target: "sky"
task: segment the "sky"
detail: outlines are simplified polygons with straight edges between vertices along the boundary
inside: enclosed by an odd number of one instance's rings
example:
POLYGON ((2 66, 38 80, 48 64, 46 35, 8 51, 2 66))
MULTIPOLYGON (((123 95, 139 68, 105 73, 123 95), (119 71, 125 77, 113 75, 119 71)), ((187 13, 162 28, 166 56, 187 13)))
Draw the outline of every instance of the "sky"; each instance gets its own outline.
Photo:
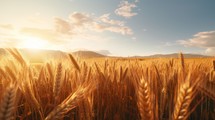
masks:
POLYGON ((89 50, 101 52, 108 55, 127 56, 176 53, 179 52, 200 54, 209 55, 215 55, 215 0, 0 0, 0 47, 32 48, 39 49, 50 49, 66 51, 68 52, 76 50, 89 50))

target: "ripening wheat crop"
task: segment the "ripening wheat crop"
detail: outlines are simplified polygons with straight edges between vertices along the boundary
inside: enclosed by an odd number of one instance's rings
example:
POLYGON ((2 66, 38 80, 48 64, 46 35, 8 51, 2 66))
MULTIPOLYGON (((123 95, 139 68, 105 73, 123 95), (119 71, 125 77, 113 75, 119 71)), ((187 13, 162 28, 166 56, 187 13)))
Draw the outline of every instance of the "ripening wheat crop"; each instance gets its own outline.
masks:
POLYGON ((9 120, 13 119, 20 120, 187 120, 215 120, 215 61, 212 59, 184 59, 183 54, 179 54, 179 58, 169 59, 138 59, 118 58, 94 59, 78 59, 69 53, 67 59, 59 60, 51 60, 48 62, 37 65, 32 64, 22 57, 19 51, 15 49, 6 49, 10 56, 1 58, 0 63, 0 120, 9 120))

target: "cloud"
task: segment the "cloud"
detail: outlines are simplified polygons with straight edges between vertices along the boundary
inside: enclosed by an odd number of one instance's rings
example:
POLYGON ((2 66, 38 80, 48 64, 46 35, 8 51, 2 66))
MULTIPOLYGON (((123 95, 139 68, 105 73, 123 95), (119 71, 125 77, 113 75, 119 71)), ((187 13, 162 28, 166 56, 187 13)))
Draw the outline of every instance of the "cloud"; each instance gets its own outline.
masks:
POLYGON ((207 48, 205 52, 206 54, 211 55, 215 55, 215 48, 207 48))
POLYGON ((3 29, 12 30, 13 28, 14 27, 10 24, 0 24, 0 28, 3 29))
POLYGON ((125 22, 124 21, 114 20, 110 18, 110 14, 103 14, 102 16, 98 17, 93 16, 89 14, 85 13, 73 12, 69 17, 70 21, 69 19, 70 24, 73 28, 73 32, 77 33, 75 34, 80 34, 88 30, 94 31, 97 32, 101 32, 108 31, 116 33, 119 33, 123 35, 132 35, 133 33, 132 29, 127 26, 125 26, 125 22))
MULTIPOLYGON (((122 16, 126 18, 132 18, 130 17, 134 16, 138 14, 132 11, 134 7, 135 9, 136 5, 134 3, 130 3, 127 1, 121 1, 118 7, 120 7, 115 10, 115 14, 120 15, 118 16, 122 16)), ((136 3, 139 1, 134 2, 136 3)))
POLYGON ((89 29, 99 32, 102 32, 107 31, 115 33, 119 33, 123 35, 133 35, 133 33, 132 29, 128 28, 130 27, 124 26, 113 26, 102 24, 94 24, 94 26, 89 29))
POLYGON ((104 29, 112 32, 119 33, 123 35, 132 35, 133 34, 132 30, 128 27, 122 26, 124 27, 120 27, 110 26, 111 27, 106 27, 108 28, 104 29))
POLYGON ((5 44, 9 45, 7 46, 12 46, 11 41, 15 45, 21 41, 22 41, 23 37, 29 37, 27 36, 39 38, 47 42, 52 45, 57 44, 61 45, 64 44, 70 43, 70 41, 75 39, 76 38, 95 41, 102 40, 104 40, 104 38, 100 37, 95 33, 100 32, 102 32, 107 31, 117 33, 124 35, 129 35, 133 34, 133 30, 128 27, 121 24, 123 22, 116 21, 109 18, 108 19, 109 21, 104 22, 100 19, 91 16, 92 17, 88 18, 92 20, 84 20, 81 22, 72 22, 69 20, 65 20, 61 18, 54 18, 54 24, 53 28, 55 29, 49 28, 45 28, 37 27, 39 28, 33 27, 23 27, 18 29, 18 31, 13 32, 13 30, 10 30, 0 29, 0 39, 4 41, 4 45, 2 44, 1 46, 6 46, 5 44))
POLYGON ((106 56, 111 54, 112 53, 108 50, 100 50, 95 52, 99 52, 97 53, 104 55, 106 55, 106 56))
POLYGON ((93 27, 89 28, 91 29, 98 32, 102 32, 106 30, 109 26, 104 24, 94 23, 93 27))
POLYGON ((71 29, 72 31, 70 23, 65 20, 64 20, 60 18, 56 18, 58 17, 54 18, 55 23, 55 27, 56 31, 63 34, 67 34, 71 33, 71 29))
POLYGON ((91 16, 89 14, 77 12, 73 12, 69 17, 71 21, 72 24, 76 26, 82 26, 92 22, 93 20, 91 16))
POLYGON ((163 46, 165 47, 169 47, 174 46, 179 44, 176 42, 165 42, 163 46))
POLYGON ((194 47, 203 48, 205 49, 205 53, 210 54, 215 54, 215 31, 208 31, 204 32, 200 32, 194 35, 193 38, 186 40, 182 40, 176 41, 180 44, 188 47, 194 47))
POLYGON ((110 19, 109 15, 110 17, 110 14, 105 14, 103 15, 99 18, 102 22, 112 25, 124 26, 125 22, 117 20, 114 20, 110 19))
POLYGON ((67 19, 59 17, 57 17, 53 18, 53 22, 49 24, 26 24, 26 26, 18 26, 14 27, 13 25, 7 24, 0 24, 0 39, 1 44, 0 46, 12 46, 12 42, 14 47, 15 46, 19 46, 23 41, 24 40, 32 38, 38 38, 43 40, 51 46, 54 45, 69 45, 66 43, 71 43, 71 40, 93 40, 91 41, 105 40, 105 38, 101 36, 103 35, 98 35, 98 32, 110 32, 123 35, 131 35, 133 34, 133 30, 128 26, 126 26, 124 21, 117 20, 111 19, 110 14, 104 14, 100 16, 97 16, 90 14, 79 12, 74 12, 69 15, 67 19))
POLYGON ((188 46, 200 47, 205 48, 215 47, 215 31, 209 31, 207 32, 200 32, 194 35, 193 38, 186 40, 179 40, 178 42, 183 45, 188 46))
POLYGON ((10 24, 0 24, 0 44, 1 42, 0 47, 6 47, 11 46, 9 47, 14 47, 18 44, 18 40, 17 39, 16 34, 14 34, 14 26, 10 24))

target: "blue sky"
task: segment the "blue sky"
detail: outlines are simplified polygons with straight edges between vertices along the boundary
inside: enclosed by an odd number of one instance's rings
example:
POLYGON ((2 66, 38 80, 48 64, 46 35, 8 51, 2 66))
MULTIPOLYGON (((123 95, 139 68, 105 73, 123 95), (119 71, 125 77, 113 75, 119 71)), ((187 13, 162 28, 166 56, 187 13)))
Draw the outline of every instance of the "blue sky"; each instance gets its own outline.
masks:
POLYGON ((11 0, 1 0, 0 7, 0 47, 36 48, 43 49, 57 49, 65 51, 70 51, 84 49, 84 50, 103 51, 110 52, 110 55, 128 56, 172 53, 179 52, 204 54, 211 55, 215 54, 215 0, 140 0, 58 0, 21 0, 17 1, 11 0))

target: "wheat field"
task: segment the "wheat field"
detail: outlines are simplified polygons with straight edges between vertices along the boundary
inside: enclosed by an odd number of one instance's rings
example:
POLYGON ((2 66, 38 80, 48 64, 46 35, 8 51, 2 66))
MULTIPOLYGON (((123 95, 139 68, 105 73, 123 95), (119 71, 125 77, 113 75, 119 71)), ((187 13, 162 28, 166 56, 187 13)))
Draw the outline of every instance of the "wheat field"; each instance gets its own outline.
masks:
POLYGON ((88 120, 188 120, 215 120, 215 62, 213 58, 197 59, 184 59, 183 54, 179 54, 179 58, 170 59, 166 58, 160 59, 127 59, 109 58, 89 60, 77 58, 68 53, 68 59, 58 60, 52 60, 42 63, 36 65, 29 62, 25 59, 17 49, 6 49, 10 56, 0 58, 0 120, 88 120))

